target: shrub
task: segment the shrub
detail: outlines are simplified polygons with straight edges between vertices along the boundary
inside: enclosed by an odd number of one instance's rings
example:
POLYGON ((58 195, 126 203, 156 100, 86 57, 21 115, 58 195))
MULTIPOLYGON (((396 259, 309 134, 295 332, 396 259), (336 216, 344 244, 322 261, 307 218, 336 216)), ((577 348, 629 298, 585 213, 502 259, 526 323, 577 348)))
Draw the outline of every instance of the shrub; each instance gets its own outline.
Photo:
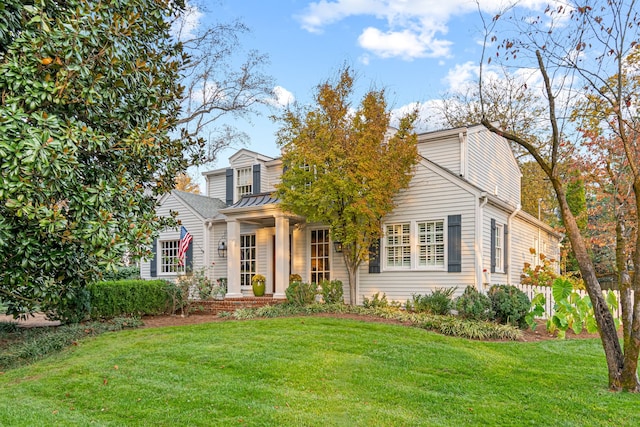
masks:
POLYGON ((433 314, 444 315, 449 314, 453 305, 452 296, 456 289, 457 288, 450 288, 446 289, 437 289, 428 295, 412 294, 412 300, 408 302, 408 309, 417 312, 423 312, 433 314))
POLYGON ((494 317, 494 313, 492 309, 492 303, 488 296, 481 293, 473 286, 468 286, 462 295, 456 299, 455 306, 460 317, 472 320, 492 320, 494 317))
POLYGON ((531 307, 531 303, 527 295, 516 287, 511 285, 495 285, 490 288, 488 295, 492 303, 492 308, 495 313, 495 318, 499 323, 515 325, 522 328, 526 326, 525 317, 531 307))
POLYGON ((320 285, 321 289, 321 293, 323 300, 326 304, 336 304, 344 302, 344 298, 343 283, 339 280, 334 280, 330 281, 326 280, 323 280, 320 285))
POLYGON ((117 267, 115 271, 107 271, 103 272, 102 279, 104 281, 131 280, 140 279, 140 270, 138 266, 129 266, 127 267, 123 266, 121 267, 117 267))
POLYGON ((378 293, 373 294, 371 298, 363 297, 363 304, 364 308, 384 308, 390 306, 388 301, 385 293, 383 293, 381 297, 379 291, 378 293))
POLYGON ((102 318, 111 318, 124 315, 152 315, 166 313, 175 308, 176 301, 179 303, 184 300, 182 293, 172 284, 163 280, 124 280, 109 282, 97 282, 90 285, 89 290, 91 294, 91 318, 95 319, 102 318))
POLYGON ((303 306, 314 303, 317 293, 317 285, 312 283, 308 284, 299 282, 293 282, 288 287, 285 292, 287 300, 290 304, 299 306, 303 306))
POLYGON ((55 296, 42 303, 42 309, 49 320, 58 320, 65 324, 72 323, 78 323, 85 320, 89 317, 91 306, 91 295, 89 290, 84 287, 77 287, 55 296))

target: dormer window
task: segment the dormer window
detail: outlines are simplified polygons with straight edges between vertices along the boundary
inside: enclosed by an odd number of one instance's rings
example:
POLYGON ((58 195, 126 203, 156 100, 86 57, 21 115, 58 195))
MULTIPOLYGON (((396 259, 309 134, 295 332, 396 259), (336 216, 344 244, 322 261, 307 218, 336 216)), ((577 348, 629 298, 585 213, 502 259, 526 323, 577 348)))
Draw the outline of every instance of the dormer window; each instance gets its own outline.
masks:
POLYGON ((251 166, 246 168, 242 168, 236 169, 236 194, 238 199, 245 195, 250 195, 253 191, 252 181, 253 175, 251 166))

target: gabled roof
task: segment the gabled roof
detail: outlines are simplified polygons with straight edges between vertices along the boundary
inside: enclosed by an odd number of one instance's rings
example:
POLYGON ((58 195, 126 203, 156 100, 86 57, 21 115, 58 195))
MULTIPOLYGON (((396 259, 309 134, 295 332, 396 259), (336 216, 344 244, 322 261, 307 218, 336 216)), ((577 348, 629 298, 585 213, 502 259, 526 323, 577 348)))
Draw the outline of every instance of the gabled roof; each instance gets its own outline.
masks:
POLYGON ((210 218, 216 215, 220 209, 225 208, 226 206, 225 202, 219 199, 177 190, 173 190, 172 193, 175 197, 182 201, 185 205, 199 215, 204 219, 210 218))

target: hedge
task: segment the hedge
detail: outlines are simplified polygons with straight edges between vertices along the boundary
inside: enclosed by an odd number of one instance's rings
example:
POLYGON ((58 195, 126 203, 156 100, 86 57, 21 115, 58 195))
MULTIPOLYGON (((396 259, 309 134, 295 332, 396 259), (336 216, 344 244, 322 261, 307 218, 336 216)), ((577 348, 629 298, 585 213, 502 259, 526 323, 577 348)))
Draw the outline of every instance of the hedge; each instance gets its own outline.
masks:
POLYGON ((91 297, 91 309, 90 318, 96 319, 130 315, 155 315, 171 312, 174 307, 175 285, 164 280, 121 280, 117 281, 106 281, 93 283, 88 287, 91 297))

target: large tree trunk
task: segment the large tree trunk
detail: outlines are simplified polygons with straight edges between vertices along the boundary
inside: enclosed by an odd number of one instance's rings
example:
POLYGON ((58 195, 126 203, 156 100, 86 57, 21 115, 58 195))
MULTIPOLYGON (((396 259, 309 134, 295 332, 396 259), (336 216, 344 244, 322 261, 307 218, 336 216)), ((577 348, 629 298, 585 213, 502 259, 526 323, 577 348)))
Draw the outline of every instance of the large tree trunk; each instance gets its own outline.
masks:
POLYGON ((593 305, 595 317, 604 351, 608 369, 609 389, 617 391, 623 389, 633 391, 637 390, 637 385, 630 388, 623 382, 625 363, 614 320, 603 296, 600 284, 596 276, 594 267, 575 219, 569 208, 563 186, 558 178, 554 177, 551 181, 557 196, 565 228, 585 283, 586 289, 593 305))
MULTIPOLYGON (((640 276, 637 271, 640 266, 640 231, 636 229, 635 252, 633 258, 634 268, 635 272, 632 283, 632 288, 635 292, 631 303, 631 291, 627 287, 624 292, 625 296, 623 299, 622 285, 621 288, 621 299, 623 311, 623 320, 631 321, 631 325, 628 324, 623 327, 624 335, 624 367, 621 376, 620 385, 623 390, 635 392, 640 392, 640 384, 637 371, 640 352, 640 276)), ((640 178, 636 175, 633 186, 634 193, 636 201, 636 224, 640 223, 638 216, 640 213, 640 178)))

